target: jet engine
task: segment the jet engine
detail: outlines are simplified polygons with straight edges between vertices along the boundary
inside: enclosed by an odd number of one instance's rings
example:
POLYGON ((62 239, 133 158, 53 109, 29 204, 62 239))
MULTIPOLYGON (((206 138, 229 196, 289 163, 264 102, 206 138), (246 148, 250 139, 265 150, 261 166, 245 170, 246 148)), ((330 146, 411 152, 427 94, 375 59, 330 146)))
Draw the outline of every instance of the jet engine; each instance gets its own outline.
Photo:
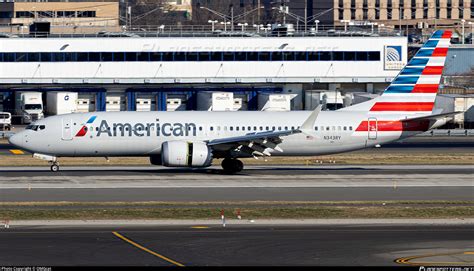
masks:
POLYGON ((167 141, 162 144, 162 150, 161 155, 162 165, 169 167, 207 167, 211 165, 213 157, 212 152, 210 148, 206 143, 202 142, 173 141, 167 141))

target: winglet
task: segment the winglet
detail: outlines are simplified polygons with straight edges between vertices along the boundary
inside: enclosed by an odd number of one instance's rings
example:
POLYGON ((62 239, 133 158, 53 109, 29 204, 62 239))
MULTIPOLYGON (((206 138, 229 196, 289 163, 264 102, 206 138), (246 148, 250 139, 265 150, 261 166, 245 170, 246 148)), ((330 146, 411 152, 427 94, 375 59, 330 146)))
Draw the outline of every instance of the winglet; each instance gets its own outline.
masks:
POLYGON ((321 105, 318 105, 318 106, 310 115, 305 121, 300 128, 301 131, 305 132, 312 131, 315 123, 319 114, 321 111, 321 105))

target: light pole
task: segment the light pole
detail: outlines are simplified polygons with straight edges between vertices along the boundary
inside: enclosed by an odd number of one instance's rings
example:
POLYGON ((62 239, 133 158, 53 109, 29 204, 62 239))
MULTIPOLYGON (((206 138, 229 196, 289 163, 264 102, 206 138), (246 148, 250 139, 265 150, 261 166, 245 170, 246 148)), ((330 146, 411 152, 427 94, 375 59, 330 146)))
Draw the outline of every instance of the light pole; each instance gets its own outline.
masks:
POLYGON ((233 33, 234 29, 234 8, 232 3, 231 5, 231 30, 233 33))
POLYGON ((304 5, 305 6, 304 13, 304 22, 305 26, 304 24, 305 29, 304 31, 306 34, 307 28, 308 19, 307 17, 308 9, 307 11, 308 5, 308 4, 307 0, 305 0, 304 5))
POLYGON ((378 23, 369 22, 368 24, 371 26, 371 32, 373 35, 374 31, 374 25, 378 25, 378 23))
POLYGON ((241 27, 241 31, 244 32, 245 31, 245 27, 248 26, 248 23, 238 23, 238 27, 239 25, 241 27))
POLYGON ((262 27, 261 30, 264 30, 265 34, 269 33, 268 32, 268 30, 272 29, 269 27, 262 27))
POLYGON ((215 30, 215 23, 219 22, 216 20, 208 20, 208 24, 209 22, 212 26, 211 25, 212 29, 212 32, 216 31, 215 30))
POLYGON ((256 28, 256 32, 259 33, 261 28, 263 27, 263 24, 257 25, 259 24, 254 24, 253 27, 256 28))
POLYGON ((462 26, 462 44, 466 43, 465 42, 465 26, 464 28, 466 20, 464 19, 461 20, 462 26))
POLYGON ((234 9, 232 4, 231 9, 231 14, 230 16, 214 10, 208 8, 200 5, 200 9, 203 9, 213 14, 218 16, 224 20, 224 23, 220 23, 225 25, 225 30, 228 24, 231 24, 231 28, 233 32, 234 25, 234 21, 244 17, 254 12, 264 8, 264 6, 259 6, 256 8, 238 15, 234 15, 234 9), (227 23, 227 21, 231 22, 227 23))
POLYGON ((227 25, 231 24, 229 23, 231 22, 227 22, 223 21, 225 22, 220 22, 221 25, 224 25, 224 31, 227 32, 227 25))
POLYGON ((316 33, 318 33, 318 26, 320 21, 319 20, 315 20, 316 28, 315 27, 316 33))
POLYGON ((340 20, 341 23, 344 23, 344 32, 347 32, 347 24, 351 21, 349 20, 340 20))

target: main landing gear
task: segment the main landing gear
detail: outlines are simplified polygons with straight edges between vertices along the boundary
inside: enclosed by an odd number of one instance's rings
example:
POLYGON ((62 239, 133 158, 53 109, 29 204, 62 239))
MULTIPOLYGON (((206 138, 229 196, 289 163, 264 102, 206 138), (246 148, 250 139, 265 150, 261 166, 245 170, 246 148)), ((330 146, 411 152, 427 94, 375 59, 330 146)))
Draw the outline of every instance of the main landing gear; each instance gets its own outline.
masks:
POLYGON ((225 173, 231 174, 239 172, 243 170, 244 166, 242 162, 240 160, 232 158, 226 158, 222 161, 221 165, 225 173))
POLYGON ((50 168, 51 171, 54 172, 58 172, 59 170, 59 166, 57 162, 53 162, 50 168))

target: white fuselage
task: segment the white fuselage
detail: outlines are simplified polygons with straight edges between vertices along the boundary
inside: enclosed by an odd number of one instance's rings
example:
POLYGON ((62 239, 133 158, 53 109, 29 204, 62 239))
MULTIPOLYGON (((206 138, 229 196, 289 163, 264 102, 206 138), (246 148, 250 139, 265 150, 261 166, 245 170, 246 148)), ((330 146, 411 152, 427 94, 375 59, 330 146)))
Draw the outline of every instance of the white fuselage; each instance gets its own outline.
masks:
MULTIPOLYGON (((197 142, 207 142, 214 139, 242 136, 252 133, 270 131, 283 131, 298 128, 310 115, 311 111, 275 112, 222 112, 185 111, 181 112, 100 112, 80 114, 70 114, 51 117, 35 122, 38 128, 34 130, 26 130, 16 135, 10 142, 32 152, 50 155, 57 157, 92 156, 141 156, 160 155, 162 142, 179 140, 197 142), (83 135, 77 135, 84 126, 88 127, 83 135), (94 117, 93 122, 86 123, 94 117)), ((398 131, 356 131, 360 123, 368 120, 369 116, 367 112, 348 111, 324 111, 319 114, 311 133, 299 133, 283 137, 283 141, 279 146, 284 152, 271 151, 271 155, 295 156, 318 155, 345 152, 373 146, 397 140, 415 134, 398 131)))

